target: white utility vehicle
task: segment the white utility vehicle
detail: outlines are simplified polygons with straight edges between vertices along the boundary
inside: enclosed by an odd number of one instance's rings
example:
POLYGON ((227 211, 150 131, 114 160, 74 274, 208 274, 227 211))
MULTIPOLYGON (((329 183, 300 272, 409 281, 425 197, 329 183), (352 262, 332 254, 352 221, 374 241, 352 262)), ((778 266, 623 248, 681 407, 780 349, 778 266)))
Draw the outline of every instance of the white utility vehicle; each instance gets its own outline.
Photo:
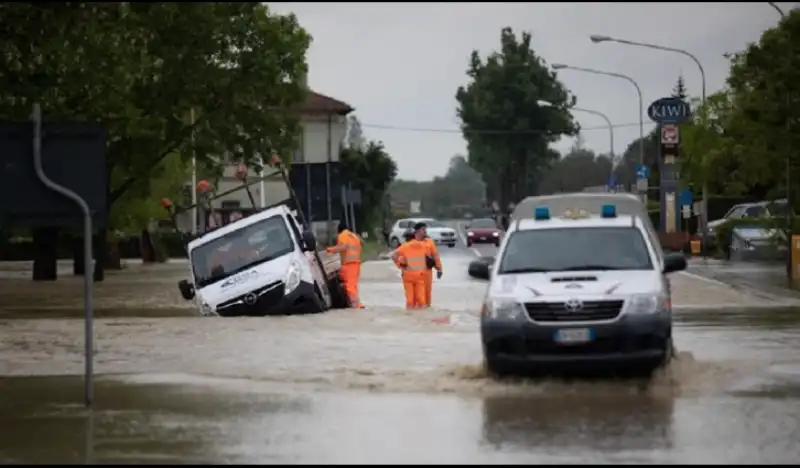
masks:
POLYGON ((686 261, 682 254, 669 253, 660 258, 660 248, 648 231, 648 226, 641 216, 617 214, 615 205, 602 206, 598 215, 581 208, 552 211, 547 205, 538 205, 526 216, 515 212, 515 219, 502 242, 491 272, 491 278, 483 306, 481 321, 481 333, 485 360, 490 371, 499 374, 521 371, 539 372, 559 372, 571 369, 595 371, 601 369, 649 374, 669 361, 673 354, 670 287, 666 274, 686 268, 686 261))
MULTIPOLYGON (((191 280, 182 280, 178 284, 182 297, 187 300, 194 300, 200 315, 229 316, 258 316, 324 312, 329 309, 347 307, 347 300, 338 277, 339 264, 334 257, 326 265, 318 252, 315 236, 303 222, 302 212, 291 210, 286 202, 269 207, 204 233, 188 242, 187 247, 191 280)), ((281 166, 279 170, 295 202, 299 206, 281 166)), ((174 222, 174 211, 170 210, 174 222)), ((255 181, 240 188, 246 188, 255 181)))

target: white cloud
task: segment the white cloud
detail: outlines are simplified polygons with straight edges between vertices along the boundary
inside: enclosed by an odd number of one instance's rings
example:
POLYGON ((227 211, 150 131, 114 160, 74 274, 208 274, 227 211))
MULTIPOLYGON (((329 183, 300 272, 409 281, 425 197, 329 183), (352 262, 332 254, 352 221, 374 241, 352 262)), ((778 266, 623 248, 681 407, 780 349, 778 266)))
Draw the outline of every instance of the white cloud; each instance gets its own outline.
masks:
MULTIPOLYGON (((477 48, 483 55, 499 47, 500 30, 507 25, 519 32, 526 30, 533 32, 533 49, 549 63, 560 63, 626 74, 637 80, 643 91, 645 104, 670 93, 679 74, 683 74, 690 95, 700 96, 700 77, 696 65, 686 56, 611 43, 592 44, 587 36, 597 34, 685 49, 697 56, 705 68, 708 95, 722 87, 729 68, 723 53, 741 50, 779 20, 777 13, 765 3, 337 3, 270 3, 270 7, 281 13, 293 12, 315 39, 309 54, 311 88, 345 101, 354 107, 368 138, 382 140, 399 165, 400 177, 421 180, 445 173, 449 158, 456 153, 466 154, 466 144, 459 133, 402 131, 370 127, 376 125, 457 130, 455 90, 467 81, 465 74, 469 53, 477 48)), ((637 99, 633 86, 622 80, 565 70, 558 76, 577 95, 580 107, 602 111, 616 124, 638 122, 637 99)), ((601 130, 583 132, 587 146, 602 153, 608 150, 608 132, 601 130)), ((616 152, 620 154, 639 133, 637 125, 616 129, 616 152)), ((604 123, 597 117, 576 112, 576 117, 584 127, 598 127, 604 123)), ((562 140, 557 147, 565 150, 572 142, 562 140)), ((792 5, 780 3, 786 12, 792 5)))

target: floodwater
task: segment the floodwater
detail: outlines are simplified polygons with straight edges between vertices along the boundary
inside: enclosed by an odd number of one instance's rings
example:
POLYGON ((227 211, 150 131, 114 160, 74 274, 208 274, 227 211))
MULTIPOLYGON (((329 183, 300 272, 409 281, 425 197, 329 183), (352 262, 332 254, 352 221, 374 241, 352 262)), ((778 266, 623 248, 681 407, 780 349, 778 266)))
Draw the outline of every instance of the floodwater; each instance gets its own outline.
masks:
POLYGON ((469 249, 444 249, 445 275, 435 286, 433 311, 408 313, 402 309, 402 295, 397 275, 385 262, 364 265, 361 297, 370 309, 335 311, 315 316, 227 319, 194 317, 177 295, 175 284, 186 266, 152 266, 145 277, 132 270, 109 278, 108 283, 97 286, 99 317, 96 323, 96 407, 88 412, 82 406, 83 324, 74 291, 80 291, 80 282, 68 278, 55 284, 26 286, 9 278, 0 281, 0 384, 0 463, 328 463, 576 464, 795 463, 800 459, 800 309, 677 309, 675 332, 678 359, 651 381, 495 381, 484 373, 476 317, 485 286, 466 277, 469 249), (29 297, 45 296, 38 307, 29 297))

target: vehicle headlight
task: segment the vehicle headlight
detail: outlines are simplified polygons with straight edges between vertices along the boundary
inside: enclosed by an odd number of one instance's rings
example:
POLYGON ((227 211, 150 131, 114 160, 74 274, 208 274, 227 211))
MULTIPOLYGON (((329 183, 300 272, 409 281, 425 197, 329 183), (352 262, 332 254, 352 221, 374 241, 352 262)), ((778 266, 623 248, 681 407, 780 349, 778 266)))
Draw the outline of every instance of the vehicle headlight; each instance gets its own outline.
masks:
POLYGON ((467 233, 468 236, 473 236, 474 234, 474 233, 470 231, 468 232, 467 233))
POLYGON ((494 232, 491 234, 495 237, 498 237, 499 235, 499 233, 498 232, 494 232))
POLYGON ((294 290, 300 283, 301 278, 300 275, 300 266, 295 262, 290 265, 285 283, 285 289, 286 293, 294 290))
POLYGON ((216 313, 215 309, 211 307, 208 303, 204 302, 201 303, 200 312, 201 316, 217 316, 218 314, 216 313))
POLYGON ((630 303, 628 307, 628 312, 635 314, 652 314, 669 310, 668 302, 661 294, 656 294, 652 295, 642 295, 634 296, 630 299, 630 303))
POLYGON ((524 310, 522 305, 512 300, 501 299, 499 300, 488 300, 484 303, 483 310, 483 315, 491 319, 510 320, 515 320, 523 316, 524 310))

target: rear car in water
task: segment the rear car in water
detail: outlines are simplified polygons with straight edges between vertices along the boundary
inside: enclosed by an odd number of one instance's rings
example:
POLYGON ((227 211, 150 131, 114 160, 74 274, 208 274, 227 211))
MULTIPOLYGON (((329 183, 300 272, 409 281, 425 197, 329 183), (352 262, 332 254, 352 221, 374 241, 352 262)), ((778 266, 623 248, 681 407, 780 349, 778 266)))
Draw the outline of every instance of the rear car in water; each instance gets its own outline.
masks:
POLYGON ((485 360, 489 371, 495 374, 518 373, 557 373, 571 371, 609 371, 615 373, 649 374, 669 361, 673 354, 671 300, 667 273, 685 269, 686 261, 682 254, 667 254, 661 260, 641 218, 634 215, 617 215, 613 205, 603 206, 599 217, 584 210, 567 210, 551 217, 548 207, 540 206, 526 219, 518 218, 512 223, 495 261, 481 316, 481 335, 485 360))
POLYGON ((472 220, 464 226, 466 241, 468 247, 478 243, 491 243, 499 247, 503 231, 498 227, 496 222, 490 218, 482 218, 472 220))

